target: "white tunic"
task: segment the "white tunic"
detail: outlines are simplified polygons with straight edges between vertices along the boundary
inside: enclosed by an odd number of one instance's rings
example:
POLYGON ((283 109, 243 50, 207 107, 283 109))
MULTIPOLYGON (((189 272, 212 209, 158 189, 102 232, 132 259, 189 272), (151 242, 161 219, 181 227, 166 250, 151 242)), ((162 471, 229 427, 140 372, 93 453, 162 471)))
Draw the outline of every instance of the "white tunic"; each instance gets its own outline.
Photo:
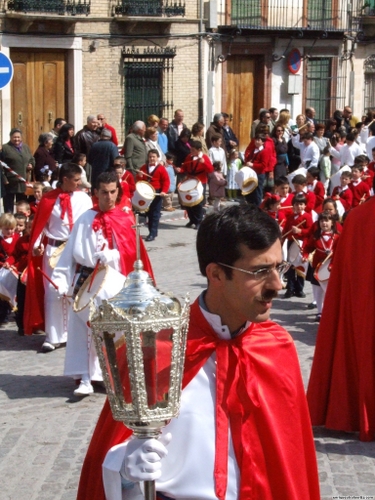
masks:
MULTIPOLYGON (((53 273, 52 278, 59 288, 59 294, 72 295, 75 283, 79 276, 76 272, 76 264, 94 268, 97 260, 94 256, 96 252, 101 251, 104 243, 108 244, 100 228, 96 233, 92 228, 92 223, 98 211, 88 209, 77 221, 67 244, 53 273)), ((102 380, 102 377, 90 328, 87 325, 90 311, 88 306, 80 312, 73 312, 71 300, 68 327, 68 335, 64 374, 78 378, 85 374, 90 375, 91 380, 102 380)), ((124 284, 124 277, 120 272, 120 256, 117 250, 113 263, 109 263, 110 267, 115 270, 111 275, 110 280, 105 281, 99 294, 95 300, 96 305, 100 305, 100 298, 110 298, 117 294, 124 284)))
MULTIPOLYGON (((180 414, 163 429, 163 433, 171 432, 173 438, 167 447, 168 455, 161 460, 162 466, 162 476, 156 482, 156 490, 178 500, 216 500, 214 478, 215 442, 216 356, 214 353, 182 392, 180 414), (188 452, 194 449, 194 453, 188 452)), ((112 448, 108 453, 103 464, 103 482, 107 500, 144 500, 139 483, 134 484, 133 488, 122 489, 120 472, 124 459, 126 446, 126 442, 112 448)), ((234 451, 230 428, 229 426, 228 473, 228 482, 226 500, 237 500, 240 486, 240 474, 234 451)), ((228 328, 222 324, 219 316, 209 313, 202 308, 202 312, 220 338, 229 339, 230 335, 228 328)))

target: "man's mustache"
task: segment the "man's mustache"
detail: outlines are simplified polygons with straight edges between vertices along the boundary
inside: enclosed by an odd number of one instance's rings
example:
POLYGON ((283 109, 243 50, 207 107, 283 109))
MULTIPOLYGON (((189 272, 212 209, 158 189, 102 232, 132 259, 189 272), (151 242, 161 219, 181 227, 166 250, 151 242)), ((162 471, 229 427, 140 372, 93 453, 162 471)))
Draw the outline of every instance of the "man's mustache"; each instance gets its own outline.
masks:
POLYGON ((260 301, 264 302, 268 302, 272 300, 273 299, 278 297, 278 291, 274 290, 269 290, 267 291, 261 295, 260 300, 260 301))

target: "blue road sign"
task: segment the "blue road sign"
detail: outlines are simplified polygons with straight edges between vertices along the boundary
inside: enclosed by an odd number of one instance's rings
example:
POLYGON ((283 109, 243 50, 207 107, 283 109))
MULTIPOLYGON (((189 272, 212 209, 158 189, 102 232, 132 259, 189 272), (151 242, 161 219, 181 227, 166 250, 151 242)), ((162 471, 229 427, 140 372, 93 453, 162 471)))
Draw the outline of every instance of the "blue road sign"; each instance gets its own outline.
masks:
POLYGON ((7 86, 11 81, 13 77, 13 66, 12 62, 9 57, 5 55, 6 54, 0 52, 0 90, 7 86))

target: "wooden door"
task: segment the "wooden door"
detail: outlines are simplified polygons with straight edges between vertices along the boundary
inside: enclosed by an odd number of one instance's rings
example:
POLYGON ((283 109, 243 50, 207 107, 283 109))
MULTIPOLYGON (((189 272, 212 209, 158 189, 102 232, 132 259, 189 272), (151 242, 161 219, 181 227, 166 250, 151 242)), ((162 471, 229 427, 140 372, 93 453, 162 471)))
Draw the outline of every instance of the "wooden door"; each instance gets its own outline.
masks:
POLYGON ((231 119, 230 125, 233 129, 239 141, 239 148, 241 151, 245 150, 250 140, 251 125, 253 120, 254 94, 254 75, 255 63, 254 58, 243 56, 230 56, 227 61, 226 68, 226 78, 223 79, 223 110, 228 113, 231 119))
POLYGON ((54 120, 59 117, 65 118, 66 114, 65 83, 65 54, 61 52, 30 52, 13 50, 10 55, 14 65, 14 77, 12 83, 11 98, 12 115, 11 119, 12 127, 19 127, 23 133, 23 139, 33 152, 37 148, 39 135, 44 132, 48 132, 53 128, 54 120))

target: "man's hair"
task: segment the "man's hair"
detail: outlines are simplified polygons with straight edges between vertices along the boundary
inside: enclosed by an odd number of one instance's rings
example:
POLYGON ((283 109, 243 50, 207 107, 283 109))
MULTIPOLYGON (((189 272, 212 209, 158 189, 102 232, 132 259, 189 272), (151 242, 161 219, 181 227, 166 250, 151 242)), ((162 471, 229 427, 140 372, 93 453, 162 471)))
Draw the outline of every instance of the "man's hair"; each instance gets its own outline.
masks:
POLYGON ((277 111, 277 108, 273 107, 269 108, 269 113, 271 113, 271 114, 275 112, 273 111, 277 111))
POLYGON ((56 118, 54 122, 54 128, 56 128, 56 126, 60 125, 64 122, 66 121, 62 118, 56 118))
POLYGON ((97 178, 95 186, 95 187, 98 191, 100 187, 100 184, 105 184, 116 183, 116 184, 118 188, 118 179, 116 173, 113 171, 105 171, 107 172, 102 172, 97 178))
POLYGON ((92 115, 88 115, 87 118, 87 123, 90 123, 97 120, 97 117, 96 116, 91 114, 92 115))
POLYGON ((268 113, 269 115, 269 111, 267 110, 263 110, 265 111, 260 112, 259 118, 261 121, 263 117, 264 118, 268 113))
POLYGON ((62 183, 64 177, 71 178, 78 174, 82 174, 82 171, 80 166, 74 163, 70 162, 68 163, 63 163, 59 171, 59 183, 62 183))
MULTIPOLYGON (((231 265, 242 256, 240 246, 244 245, 251 250, 265 250, 272 246, 280 237, 280 230, 277 222, 259 208, 252 205, 236 205, 225 209, 219 213, 213 213, 207 216, 202 222, 198 231, 196 246, 200 271, 203 276, 207 276, 206 271, 207 266, 211 263, 221 263, 231 265)), ((230 279, 232 275, 232 269, 224 268, 227 278, 230 279)))
POLYGON ((100 137, 106 137, 110 139, 112 138, 112 133, 109 129, 103 128, 100 135, 102 136, 100 137))
POLYGON ((139 121, 134 122, 132 126, 133 133, 141 129, 145 128, 145 123, 143 121, 137 120, 139 121))
POLYGON ((292 180, 292 184, 302 185, 307 184, 307 180, 305 176, 301 174, 298 174, 294 176, 292 180))
POLYGON ((225 118, 229 118, 229 115, 227 113, 223 112, 221 113, 224 119, 225 118))
POLYGON ((213 122, 216 123, 223 118, 223 115, 220 113, 216 113, 215 115, 214 113, 213 122))

